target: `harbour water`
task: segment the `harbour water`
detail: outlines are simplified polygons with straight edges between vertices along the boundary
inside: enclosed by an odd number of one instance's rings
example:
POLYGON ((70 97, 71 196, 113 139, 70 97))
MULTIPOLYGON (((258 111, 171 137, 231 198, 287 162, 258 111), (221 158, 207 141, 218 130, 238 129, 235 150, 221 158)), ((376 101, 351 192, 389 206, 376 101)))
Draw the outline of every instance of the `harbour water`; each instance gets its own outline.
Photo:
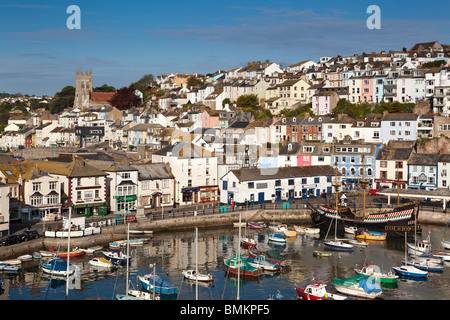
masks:
MULTIPOLYGON (((265 272, 262 277, 254 281, 240 280, 238 297, 242 300, 265 300, 273 298, 279 290, 285 300, 295 300, 297 297, 294 286, 307 286, 313 278, 327 285, 327 291, 336 292, 332 285, 332 279, 354 276, 355 265, 376 264, 383 272, 392 271, 392 266, 399 266, 405 255, 405 243, 402 237, 378 241, 371 241, 367 248, 357 248, 352 252, 334 252, 331 257, 315 257, 312 251, 324 249, 322 245, 326 230, 318 236, 300 235, 289 239, 285 245, 270 243, 267 237, 267 230, 250 230, 242 228, 242 235, 250 235, 258 241, 258 248, 262 250, 273 248, 278 250, 280 254, 291 260, 291 266, 278 273, 265 272)), ((1 300, 114 300, 116 294, 125 292, 126 271, 125 267, 110 271, 94 271, 88 262, 93 256, 86 256, 78 259, 72 259, 71 263, 80 267, 80 277, 72 283, 66 297, 66 279, 51 278, 40 271, 38 259, 22 263, 23 270, 18 273, 0 273, 0 279, 5 282, 4 291, 0 296, 1 300)), ((154 234, 145 245, 131 248, 131 260, 129 276, 131 287, 140 287, 137 277, 152 272, 152 264, 156 265, 157 274, 178 287, 178 295, 165 296, 161 299, 184 300, 196 300, 195 283, 183 279, 182 270, 195 269, 195 230, 189 231, 154 234)), ((231 227, 223 229, 198 229, 198 271, 212 274, 216 280, 210 285, 200 284, 198 291, 198 300, 237 300, 237 278, 226 277, 224 260, 231 258, 239 251, 238 228, 231 227)), ((444 273, 430 273, 428 279, 424 281, 400 279, 395 288, 383 288, 382 300, 444 300, 450 295, 450 263, 446 263, 444 273)), ((416 239, 426 238, 430 232, 434 250, 443 250, 440 246, 440 241, 446 234, 446 227, 439 226, 423 225, 423 234, 416 239)), ((246 249, 240 248, 241 255, 247 256, 246 249)))

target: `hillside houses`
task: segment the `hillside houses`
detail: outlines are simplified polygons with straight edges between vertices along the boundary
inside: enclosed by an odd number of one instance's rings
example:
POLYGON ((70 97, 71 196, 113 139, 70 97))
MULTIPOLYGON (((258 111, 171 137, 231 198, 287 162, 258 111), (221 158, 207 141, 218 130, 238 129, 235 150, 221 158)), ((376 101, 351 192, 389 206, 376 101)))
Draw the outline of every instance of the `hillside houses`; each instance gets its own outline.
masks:
POLYGON ((71 210, 78 216, 102 215, 112 212, 148 213, 176 206, 210 203, 254 203, 290 201, 332 193, 331 183, 336 169, 344 192, 361 189, 360 180, 365 179, 374 190, 383 187, 424 190, 450 189, 448 176, 450 125, 450 69, 448 65, 430 67, 424 63, 442 60, 449 63, 449 46, 437 42, 415 44, 409 49, 363 53, 350 56, 320 57, 317 61, 307 60, 284 67, 270 61, 249 63, 226 71, 221 70, 207 75, 170 73, 156 77, 155 93, 145 107, 118 110, 109 104, 110 94, 92 92, 87 106, 69 108, 54 116, 40 110, 31 110, 27 116, 15 109, 0 138, 2 150, 13 150, 19 157, 16 163, 0 163, 0 193, 9 188, 12 195, 10 203, 12 219, 32 220, 59 218, 71 210), (20 150, 44 147, 81 147, 83 151, 92 147, 103 154, 102 161, 96 162, 79 154, 67 159, 53 159, 20 161, 20 150), (362 118, 354 118, 335 109, 342 98, 353 104, 364 103, 372 105, 389 102, 421 104, 414 112, 370 114, 362 118), (251 94, 257 96, 261 113, 237 106, 239 97, 251 94), (197 87, 187 85, 189 76, 203 80, 197 87), (436 152, 429 151, 424 145, 428 140, 436 152), (312 114, 299 108, 309 105, 312 114))

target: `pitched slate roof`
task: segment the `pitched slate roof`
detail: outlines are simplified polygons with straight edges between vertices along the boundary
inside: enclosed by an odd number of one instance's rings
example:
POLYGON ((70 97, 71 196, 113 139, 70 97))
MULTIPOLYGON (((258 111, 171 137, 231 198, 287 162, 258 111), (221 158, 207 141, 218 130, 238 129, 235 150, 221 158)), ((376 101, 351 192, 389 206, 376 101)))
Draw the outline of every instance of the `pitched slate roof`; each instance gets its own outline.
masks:
POLYGON ((147 164, 139 164, 133 165, 138 171, 138 180, 142 181, 143 180, 152 180, 169 179, 173 179, 175 178, 171 172, 168 169, 165 163, 151 163, 147 164))
POLYGON ((272 180, 277 179, 286 179, 300 177, 309 177, 330 176, 334 176, 335 172, 334 168, 328 165, 324 165, 320 166, 309 166, 291 167, 287 167, 273 168, 267 169, 267 172, 272 172, 276 171, 277 172, 271 175, 265 174, 265 169, 256 168, 254 169, 246 169, 234 170, 230 171, 242 182, 243 181, 272 180), (274 171, 268 171, 273 169, 274 171))

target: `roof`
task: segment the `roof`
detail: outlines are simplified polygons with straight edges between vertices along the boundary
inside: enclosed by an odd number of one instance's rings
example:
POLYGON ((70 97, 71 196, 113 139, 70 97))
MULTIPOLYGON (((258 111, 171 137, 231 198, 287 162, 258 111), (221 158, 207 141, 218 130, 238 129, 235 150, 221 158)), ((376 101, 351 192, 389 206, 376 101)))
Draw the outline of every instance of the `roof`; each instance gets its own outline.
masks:
POLYGON ((143 180, 151 180, 170 179, 174 179, 173 173, 169 172, 169 171, 165 163, 151 163, 147 164, 141 164, 133 165, 138 171, 138 180, 142 181, 143 180))
POLYGON ((419 115, 418 115, 414 113, 390 113, 385 115, 384 115, 381 120, 382 121, 414 121, 418 119, 419 115))
POLYGON ((403 160, 408 160, 410 157, 414 149, 412 148, 385 148, 381 149, 377 156, 377 160, 387 160, 385 161, 392 160, 398 160, 396 161, 403 160))
POLYGON ((311 166, 289 167, 272 168, 264 169, 259 168, 251 169, 230 170, 241 182, 244 181, 271 180, 278 179, 286 179, 300 177, 307 177, 330 176, 335 176, 335 170, 331 166, 327 165, 321 166, 311 166), (266 170, 269 172, 269 170, 276 170, 276 173, 270 175, 264 174, 266 170))
POLYGON ((109 102, 109 101, 115 94, 115 92, 91 92, 91 101, 98 102, 109 102))
POLYGON ((440 155, 438 154, 423 154, 417 153, 412 155, 408 162, 409 165, 418 165, 431 166, 435 166, 439 160, 440 155))

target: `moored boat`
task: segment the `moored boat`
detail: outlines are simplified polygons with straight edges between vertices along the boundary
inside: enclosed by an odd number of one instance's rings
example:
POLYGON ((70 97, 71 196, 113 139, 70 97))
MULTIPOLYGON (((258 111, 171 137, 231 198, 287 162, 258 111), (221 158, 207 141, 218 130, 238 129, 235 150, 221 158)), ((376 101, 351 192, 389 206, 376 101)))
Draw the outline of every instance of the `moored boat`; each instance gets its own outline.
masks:
POLYGON ((269 261, 265 256, 261 255, 256 255, 258 256, 246 258, 249 265, 257 268, 261 268, 266 271, 277 271, 281 269, 280 264, 269 261))
POLYGON ((191 269, 189 270, 184 270, 182 273, 184 278, 188 280, 192 280, 202 282, 208 282, 206 283, 212 282, 214 281, 214 277, 210 274, 206 274, 198 272, 196 272, 196 270, 191 269))
POLYGON ((75 272, 76 268, 76 267, 71 264, 69 264, 69 268, 67 268, 67 261, 61 258, 54 258, 52 260, 40 263, 40 266, 43 271, 44 272, 48 274, 52 274, 56 276, 64 276, 71 275, 75 272))
POLYGON ((312 279, 311 284, 305 287, 306 288, 296 286, 295 288, 298 295, 298 299, 305 300, 353 300, 346 296, 338 294, 332 293, 327 292, 326 285, 320 283, 314 279, 312 279))
POLYGON ((337 291, 344 294, 360 297, 368 299, 374 299, 380 296, 383 292, 380 286, 377 282, 373 282, 372 279, 358 274, 358 275, 344 279, 339 279, 337 278, 333 279, 333 284, 337 291))
POLYGON ((428 272, 423 270, 417 269, 416 267, 409 265, 403 265, 396 267, 392 267, 393 270, 398 274, 402 276, 417 278, 425 278, 428 276, 428 272))
POLYGON ((69 252, 64 252, 53 250, 48 250, 55 253, 57 257, 63 258, 67 258, 68 256, 71 258, 75 258, 83 256, 85 253, 84 251, 77 249, 74 250, 69 252))
MULTIPOLYGON (((391 235, 397 235, 401 231, 407 230, 409 232, 414 232, 415 227, 414 226, 419 214, 419 201, 415 201, 409 203, 403 204, 388 212, 378 213, 371 213, 363 217, 357 217, 350 207, 338 206, 338 209, 330 205, 322 205, 318 208, 312 211, 311 218, 314 223, 327 229, 331 223, 337 220, 339 230, 343 230, 345 225, 353 225, 359 228, 382 232, 387 232, 391 235)), ((416 229, 419 233, 421 229, 418 224, 416 229)))
POLYGON ((286 235, 283 233, 273 231, 269 231, 267 235, 270 242, 271 241, 282 243, 286 243, 287 239, 286 235))
POLYGON ((310 227, 306 227, 295 225, 294 224, 294 229, 297 233, 302 234, 313 234, 311 235, 319 234, 320 232, 320 228, 310 227))
POLYGON ((131 260, 129 256, 124 254, 119 250, 115 250, 112 252, 107 252, 103 251, 102 253, 105 258, 112 261, 114 263, 116 263, 123 264, 127 262, 127 260, 131 260))
POLYGON ((94 267, 109 269, 114 267, 115 265, 112 261, 105 258, 99 257, 95 258, 94 258, 89 261, 89 264, 94 267))
POLYGON ((138 277, 138 278, 141 283, 143 289, 149 292, 153 292, 154 291, 157 293, 167 295, 172 295, 177 293, 178 292, 178 288, 158 275, 152 273, 142 276, 138 277))
POLYGON ((356 237, 357 240, 361 240, 365 241, 367 240, 382 241, 386 240, 386 233, 382 232, 365 230, 361 230, 360 232, 357 232, 356 237))
POLYGON ((344 225, 344 231, 345 233, 355 235, 357 230, 359 229, 355 226, 350 226, 344 225))
POLYGON ((130 289, 129 291, 128 289, 128 294, 117 294, 116 297, 119 300, 160 300, 160 295, 153 295, 153 293, 138 290, 130 289))
POLYGON ((241 245, 245 248, 257 246, 257 241, 254 239, 250 237, 241 237, 240 241, 241 245))
POLYGON ((241 278, 252 277, 257 277, 261 276, 262 272, 263 271, 259 268, 254 267, 250 265, 247 261, 247 260, 242 257, 238 257, 238 255, 236 255, 232 257, 232 258, 225 261, 225 265, 227 266, 227 273, 236 275, 239 274, 241 278))
POLYGON ((328 241, 324 241, 324 246, 329 249, 331 250, 340 251, 350 251, 354 250, 354 246, 352 244, 339 240, 326 240, 328 241))
POLYGON ((323 257, 328 257, 332 256, 332 253, 328 251, 321 251, 317 250, 313 251, 313 253, 314 256, 323 257))
POLYGON ((372 265, 368 265, 361 268, 354 267, 356 268, 354 269, 356 273, 367 277, 371 277, 373 279, 377 282, 382 283, 396 283, 398 278, 398 276, 391 272, 385 273, 380 272, 382 271, 377 270, 378 268, 372 265))
POLYGON ((249 221, 248 223, 248 227, 252 229, 263 229, 267 226, 266 225, 263 221, 256 221, 258 222, 253 221, 249 221))
POLYGON ((86 249, 80 248, 79 250, 83 251, 87 254, 94 254, 94 252, 99 251, 103 249, 103 246, 93 246, 95 247, 90 247, 86 249))

